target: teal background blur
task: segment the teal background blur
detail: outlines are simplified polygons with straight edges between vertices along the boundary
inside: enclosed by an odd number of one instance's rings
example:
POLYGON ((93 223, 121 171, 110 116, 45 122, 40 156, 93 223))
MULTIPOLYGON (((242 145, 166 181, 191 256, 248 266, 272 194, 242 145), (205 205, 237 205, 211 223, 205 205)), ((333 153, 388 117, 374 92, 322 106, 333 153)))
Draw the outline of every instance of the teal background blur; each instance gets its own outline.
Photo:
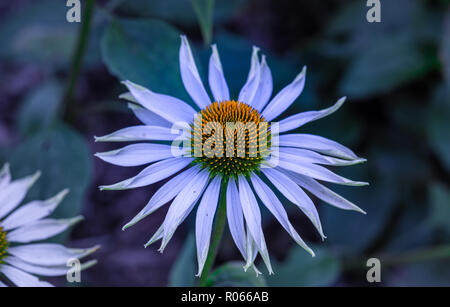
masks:
MULTIPOLYGON (((315 199, 327 238, 323 243, 305 217, 289 203, 285 204, 294 225, 307 242, 314 246, 317 255, 314 259, 298 247, 267 212, 263 212, 265 233, 276 274, 269 277, 261 262, 263 277, 258 279, 240 269, 240 256, 228 232, 222 243, 211 285, 327 286, 415 286, 450 285, 450 0, 381 0, 381 23, 368 23, 366 1, 325 0, 321 1, 255 0, 235 0, 95 1, 88 38, 82 65, 72 62, 82 24, 66 22, 66 1, 56 0, 0 2, 0 163, 9 161, 15 178, 41 170, 44 174, 29 193, 29 199, 46 198, 67 187, 72 191, 54 216, 63 217, 82 213, 86 220, 58 239, 71 246, 103 245, 94 256, 100 263, 82 274, 83 286, 140 286, 195 285, 196 266, 192 233, 194 225, 189 219, 181 226, 163 254, 157 252, 158 246, 142 248, 164 218, 166 207, 123 233, 120 228, 141 209, 160 184, 135 190, 114 192, 99 192, 97 187, 133 176, 138 169, 113 166, 94 158, 93 153, 121 147, 121 144, 96 144, 92 138, 139 122, 117 96, 126 90, 118 81, 126 79, 192 103, 182 85, 178 67, 179 34, 186 34, 191 41, 198 66, 205 83, 210 49, 207 40, 217 44, 231 92, 236 97, 247 76, 252 45, 257 45, 266 56, 274 78, 274 93, 291 81, 305 64, 308 68, 306 87, 301 96, 288 110, 288 114, 328 107, 344 95, 348 101, 337 113, 303 127, 299 131, 317 134, 338 141, 369 161, 364 164, 335 170, 352 179, 370 182, 370 186, 362 188, 329 186, 365 210, 367 215, 337 209, 315 199), (371 284, 366 281, 367 260, 373 257, 381 259, 381 284, 371 284), (72 95, 67 95, 70 77, 75 67, 81 68, 72 95)), ((62 278, 51 281, 64 286, 62 278)))

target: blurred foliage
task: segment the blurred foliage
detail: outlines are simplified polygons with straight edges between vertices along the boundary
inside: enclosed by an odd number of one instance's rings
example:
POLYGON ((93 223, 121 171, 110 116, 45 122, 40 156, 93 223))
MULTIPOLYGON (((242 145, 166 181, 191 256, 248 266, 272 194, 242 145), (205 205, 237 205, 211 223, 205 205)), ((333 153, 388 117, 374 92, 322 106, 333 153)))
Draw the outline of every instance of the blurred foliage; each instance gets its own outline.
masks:
POLYGON ((334 284, 337 280, 340 274, 341 266, 336 256, 331 254, 327 249, 317 246, 313 246, 316 256, 312 257, 300 247, 298 246, 292 248, 287 257, 282 263, 275 262, 273 265, 275 274, 268 277, 267 278, 269 286, 309 286, 313 287, 322 286, 329 286, 334 284))
MULTIPOLYGON (((210 48, 203 43, 210 40, 217 44, 232 97, 236 97, 247 77, 253 44, 260 46, 272 71, 275 93, 291 81, 304 65, 308 66, 306 87, 300 98, 287 111, 287 115, 329 106, 343 95, 348 97, 346 104, 330 117, 301 127, 298 132, 319 134, 344 144, 369 161, 365 164, 336 171, 352 179, 368 181, 372 184, 365 188, 331 187, 366 211, 367 215, 339 210, 316 200, 327 239, 319 244, 310 224, 297 221, 314 245, 318 257, 312 258, 298 247, 289 248, 276 241, 278 261, 273 260, 275 275, 256 279, 253 271, 243 272, 239 262, 221 264, 210 276, 210 285, 320 286, 342 284, 365 285, 365 260, 371 257, 399 255, 383 272, 383 285, 450 285, 448 255, 442 254, 439 259, 428 253, 432 248, 450 245, 450 10, 448 1, 399 0, 382 2, 382 23, 367 23, 365 1, 332 1, 325 15, 322 4, 316 4, 319 12, 297 22, 311 33, 296 29, 297 13, 311 3, 306 1, 214 1, 212 19, 207 9, 212 0, 175 0, 155 1, 138 0, 134 1, 108 1, 97 4, 84 69, 100 76, 82 75, 78 90, 85 101, 78 101, 79 110, 98 109, 106 123, 110 112, 116 111, 118 80, 128 79, 158 92, 173 95, 194 105, 183 87, 179 73, 178 52, 181 34, 188 34, 202 79, 206 82, 210 48), (100 60, 116 79, 106 79, 100 60), (409 262, 418 252, 422 256, 418 262, 409 262), (101 95, 88 92, 100 86, 101 95)), ((61 104, 62 90, 80 25, 65 22, 66 3, 44 0, 20 6, 0 22, 0 60, 5 63, 32 64, 45 72, 43 78, 29 92, 19 94, 13 126, 15 143, 0 150, 0 160, 10 160, 14 176, 23 176, 40 169, 43 175, 30 192, 29 198, 45 198, 68 186, 72 190, 55 215, 62 217, 78 214, 91 181, 91 154, 86 142, 93 133, 84 131, 85 118, 76 118, 71 125, 60 120, 66 106, 61 104)), ((190 286, 196 283, 195 239, 189 235, 169 276, 171 286, 190 286)), ((293 221, 300 215, 298 210, 286 204, 293 221)), ((264 216, 267 226, 275 221, 264 216)), ((268 233, 265 237, 269 243, 272 234, 268 233)))
POLYGON ((193 286, 195 285, 196 266, 192 264, 196 263, 196 260, 195 235, 192 231, 186 238, 182 248, 178 257, 169 275, 169 286, 178 287, 183 286, 181 287, 193 286))

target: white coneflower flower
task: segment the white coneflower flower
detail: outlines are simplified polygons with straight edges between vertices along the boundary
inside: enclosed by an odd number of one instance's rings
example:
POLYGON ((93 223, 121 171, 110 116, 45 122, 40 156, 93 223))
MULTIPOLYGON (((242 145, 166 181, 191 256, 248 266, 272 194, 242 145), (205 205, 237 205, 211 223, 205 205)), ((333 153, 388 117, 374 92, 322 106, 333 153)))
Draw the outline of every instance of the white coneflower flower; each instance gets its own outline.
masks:
POLYGON ((177 98, 157 93, 128 81, 123 82, 129 91, 121 96, 131 102, 128 106, 144 124, 123 129, 102 137, 96 137, 96 141, 145 141, 95 155, 109 163, 121 166, 135 166, 153 163, 135 176, 115 184, 99 187, 103 190, 119 190, 137 188, 152 184, 175 175, 152 196, 148 203, 124 228, 130 227, 168 202, 172 202, 162 225, 145 246, 162 239, 160 251, 164 249, 177 228, 199 202, 196 220, 196 240, 200 275, 205 264, 209 248, 213 221, 219 202, 219 195, 226 196, 226 214, 231 234, 246 263, 245 269, 252 266, 258 251, 271 274, 272 270, 262 228, 258 199, 264 204, 296 242, 313 255, 313 251, 306 245, 289 221, 287 213, 268 182, 291 202, 303 211, 324 238, 317 210, 304 189, 330 204, 342 209, 363 212, 360 208, 323 186, 319 181, 359 186, 367 183, 348 180, 330 171, 322 165, 336 166, 357 164, 366 160, 358 157, 349 149, 335 142, 316 135, 304 134, 285 134, 289 131, 335 112, 344 102, 345 98, 340 99, 334 106, 320 111, 310 111, 294 115, 281 120, 277 125, 271 122, 282 114, 300 95, 304 87, 306 68, 296 78, 271 99, 273 85, 271 72, 264 56, 260 60, 258 54, 259 49, 254 47, 248 77, 236 100, 231 100, 216 46, 212 45, 212 53, 209 63, 209 84, 214 100, 210 98, 202 83, 187 38, 182 35, 179 55, 181 76, 186 90, 199 108, 194 108, 177 98), (185 140, 188 154, 174 156, 174 145, 148 142, 185 140), (170 129, 174 124, 178 127, 187 126, 187 133, 173 134, 178 129, 170 129), (260 136, 266 134, 266 142, 261 142, 260 136), (275 129, 281 134, 277 139, 275 129))
MULTIPOLYGON (((0 171, 0 286, 6 286, 10 284, 22 287, 52 286, 48 282, 40 280, 34 275, 43 276, 65 276, 70 268, 67 266, 68 260, 79 259, 96 251, 98 247, 87 249, 69 249, 60 244, 50 243, 31 243, 31 242, 44 240, 54 236, 64 231, 82 219, 80 216, 69 219, 51 219, 46 217, 51 214, 69 191, 64 190, 48 200, 40 201, 32 201, 17 208, 26 195, 27 191, 40 176, 39 171, 33 175, 12 181, 8 164, 5 164, 0 171)), ((85 269, 97 263, 93 260, 81 265, 80 269, 85 269)))

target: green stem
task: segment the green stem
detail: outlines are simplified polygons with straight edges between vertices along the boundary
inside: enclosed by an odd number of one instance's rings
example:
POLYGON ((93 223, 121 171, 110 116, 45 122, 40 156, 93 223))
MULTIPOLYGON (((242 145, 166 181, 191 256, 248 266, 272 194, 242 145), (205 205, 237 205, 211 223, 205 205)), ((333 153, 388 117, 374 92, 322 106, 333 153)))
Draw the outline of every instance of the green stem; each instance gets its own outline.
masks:
POLYGON ((200 3, 200 0, 191 0, 192 5, 198 20, 203 39, 205 46, 210 45, 212 38, 213 22, 214 4, 215 0, 203 0, 204 4, 204 8, 200 3))
MULTIPOLYGON (((380 259, 382 265, 387 266, 399 265, 404 264, 445 259, 450 259, 450 245, 442 245, 425 249, 402 253, 394 254, 390 254, 375 256, 380 259)), ((351 260, 344 264, 344 269, 348 270, 364 268, 366 267, 366 261, 359 259, 355 260, 351 260)))
POLYGON ((226 180, 222 180, 222 185, 219 204, 216 217, 211 243, 205 263, 203 270, 200 277, 199 286, 207 286, 207 281, 208 277, 213 265, 223 234, 226 222, 226 180))
POLYGON ((93 8, 94 4, 94 0, 86 0, 84 9, 82 15, 82 22, 75 51, 72 60, 71 68, 68 80, 63 98, 63 102, 65 103, 66 107, 65 119, 69 121, 73 119, 76 108, 75 105, 74 92, 77 81, 81 70, 83 59, 85 53, 87 42, 89 35, 93 8))

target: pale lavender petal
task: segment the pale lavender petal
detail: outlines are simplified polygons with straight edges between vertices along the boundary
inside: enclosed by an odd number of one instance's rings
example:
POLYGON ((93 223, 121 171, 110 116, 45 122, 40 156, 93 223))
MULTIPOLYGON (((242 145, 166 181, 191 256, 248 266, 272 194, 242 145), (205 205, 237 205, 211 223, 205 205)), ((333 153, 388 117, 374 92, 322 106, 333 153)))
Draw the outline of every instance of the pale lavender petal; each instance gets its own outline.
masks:
POLYGON ((179 55, 180 69, 182 80, 185 88, 193 100, 197 105, 201 109, 203 109, 211 103, 211 101, 204 87, 195 63, 193 55, 186 36, 182 35, 181 38, 181 43, 179 55))
POLYGON ((217 102, 230 100, 229 90, 224 74, 222 66, 217 49, 217 47, 214 43, 212 46, 212 53, 209 62, 209 84, 215 100, 217 102))
POLYGON ((264 110, 263 110, 262 114, 266 121, 271 121, 285 111, 298 97, 302 93, 305 83, 306 67, 304 67, 301 73, 297 75, 293 82, 288 85, 284 88, 272 99, 264 110))

